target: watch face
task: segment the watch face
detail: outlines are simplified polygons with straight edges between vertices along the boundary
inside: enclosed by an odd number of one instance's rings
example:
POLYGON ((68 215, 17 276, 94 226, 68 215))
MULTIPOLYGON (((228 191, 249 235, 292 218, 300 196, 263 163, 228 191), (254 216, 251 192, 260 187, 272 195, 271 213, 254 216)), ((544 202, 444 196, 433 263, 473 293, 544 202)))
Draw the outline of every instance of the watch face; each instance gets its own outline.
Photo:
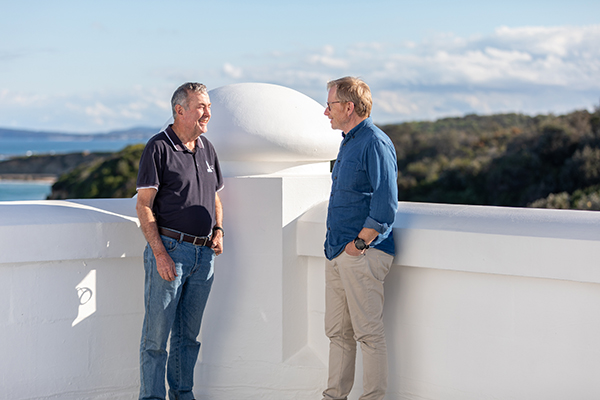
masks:
POLYGON ((367 246, 364 240, 360 238, 356 238, 354 241, 355 247, 359 250, 364 250, 367 246))

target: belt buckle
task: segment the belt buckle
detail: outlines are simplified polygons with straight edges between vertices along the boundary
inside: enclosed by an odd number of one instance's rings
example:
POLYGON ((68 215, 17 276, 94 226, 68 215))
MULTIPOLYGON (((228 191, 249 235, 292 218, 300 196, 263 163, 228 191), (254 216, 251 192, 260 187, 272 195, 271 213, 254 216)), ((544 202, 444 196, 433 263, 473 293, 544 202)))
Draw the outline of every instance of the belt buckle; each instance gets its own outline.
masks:
POLYGON ((192 243, 193 245, 200 246, 205 246, 207 242, 208 239, 207 238, 195 237, 194 236, 194 241, 192 243), (196 242, 199 239, 205 241, 201 244, 200 244, 196 242))

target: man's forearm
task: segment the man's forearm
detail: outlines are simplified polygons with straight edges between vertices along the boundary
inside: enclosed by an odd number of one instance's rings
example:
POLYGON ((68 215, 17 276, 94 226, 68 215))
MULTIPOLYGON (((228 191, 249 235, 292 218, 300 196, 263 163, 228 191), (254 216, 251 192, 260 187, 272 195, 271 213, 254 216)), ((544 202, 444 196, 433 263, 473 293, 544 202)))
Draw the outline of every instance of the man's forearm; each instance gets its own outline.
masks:
POLYGON ((144 236, 146 240, 152 249, 155 256, 166 252, 158 231, 158 226, 155 217, 150 208, 146 207, 139 207, 137 211, 141 229, 144 236))
POLYGON ((215 226, 222 227, 223 223, 223 210, 221 201, 219 196, 218 193, 215 196, 215 226))
POLYGON ((377 238, 379 234, 375 229, 367 228, 362 228, 362 229, 357 236, 365 241, 366 244, 369 244, 377 238))

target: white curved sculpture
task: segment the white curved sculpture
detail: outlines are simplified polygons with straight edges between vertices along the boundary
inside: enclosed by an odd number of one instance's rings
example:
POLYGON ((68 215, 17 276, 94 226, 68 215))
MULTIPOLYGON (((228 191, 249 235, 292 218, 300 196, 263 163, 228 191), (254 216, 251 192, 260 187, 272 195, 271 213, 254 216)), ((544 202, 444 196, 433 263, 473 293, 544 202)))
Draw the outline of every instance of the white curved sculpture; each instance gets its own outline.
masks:
POLYGON ((324 107, 314 100, 303 94, 291 89, 277 85, 260 83, 241 83, 216 88, 209 92, 212 105, 212 117, 208 127, 207 136, 215 146, 225 173, 244 174, 269 173, 301 165, 327 162, 335 159, 341 139, 341 132, 332 130, 328 119, 323 113, 324 107))

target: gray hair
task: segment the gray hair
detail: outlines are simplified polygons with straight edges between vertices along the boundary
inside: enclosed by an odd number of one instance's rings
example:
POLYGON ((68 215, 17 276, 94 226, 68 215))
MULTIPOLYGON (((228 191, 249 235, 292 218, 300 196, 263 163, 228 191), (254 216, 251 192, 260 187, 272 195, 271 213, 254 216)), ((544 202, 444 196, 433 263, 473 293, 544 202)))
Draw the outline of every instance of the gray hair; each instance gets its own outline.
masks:
POLYGON ((356 114, 362 118, 370 117, 372 106, 372 98, 369 86, 359 78, 347 76, 342 78, 328 82, 327 87, 328 91, 335 86, 337 100, 344 102, 352 102, 354 105, 356 114))
POLYGON ((186 111, 188 106, 187 103, 188 95, 191 93, 207 93, 207 89, 205 85, 200 83, 191 82, 187 82, 177 88, 172 97, 171 104, 173 117, 174 119, 176 115, 176 111, 175 109, 176 105, 181 105, 186 111))

